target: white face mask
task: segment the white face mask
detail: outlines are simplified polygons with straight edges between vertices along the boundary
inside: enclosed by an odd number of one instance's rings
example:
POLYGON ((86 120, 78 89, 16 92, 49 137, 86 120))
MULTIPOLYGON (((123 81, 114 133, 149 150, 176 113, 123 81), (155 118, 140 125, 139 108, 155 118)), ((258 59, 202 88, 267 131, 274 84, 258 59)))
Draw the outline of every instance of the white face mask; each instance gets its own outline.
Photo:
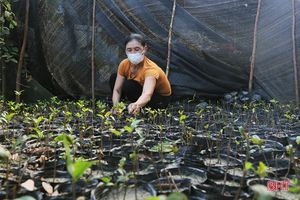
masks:
POLYGON ((144 59, 144 54, 140 52, 136 52, 138 53, 126 53, 127 56, 129 60, 132 64, 136 65, 143 61, 144 59))

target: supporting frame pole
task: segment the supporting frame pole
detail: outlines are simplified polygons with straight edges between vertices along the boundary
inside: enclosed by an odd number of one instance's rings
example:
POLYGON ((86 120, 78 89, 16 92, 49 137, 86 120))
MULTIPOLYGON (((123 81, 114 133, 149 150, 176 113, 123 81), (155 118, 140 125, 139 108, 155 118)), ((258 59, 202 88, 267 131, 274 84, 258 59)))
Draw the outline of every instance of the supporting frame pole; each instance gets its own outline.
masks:
POLYGON ((172 11, 171 20, 169 28, 168 39, 168 47, 167 62, 166 71, 166 75, 168 78, 170 67, 171 51, 172 39, 172 35, 173 25, 176 9, 176 0, 173 0, 173 7, 172 11))
POLYGON ((292 36, 293 54, 293 58, 294 76, 295 93, 296 101, 297 105, 299 105, 299 93, 298 76, 297 62, 296 47, 296 28, 295 30, 296 24, 296 15, 295 0, 292 0, 292 36))
POLYGON ((91 63, 91 67, 92 71, 91 75, 92 87, 92 102, 93 112, 95 109, 95 18, 96 12, 95 14, 96 6, 96 0, 93 0, 93 5, 92 22, 92 40, 91 63))
POLYGON ((253 84, 254 71, 256 55, 257 39, 257 33, 258 23, 260 15, 261 5, 261 0, 258 0, 258 3, 256 16, 254 29, 253 44, 252 54, 251 58, 250 71, 249 79, 248 90, 250 92, 252 92, 253 84))

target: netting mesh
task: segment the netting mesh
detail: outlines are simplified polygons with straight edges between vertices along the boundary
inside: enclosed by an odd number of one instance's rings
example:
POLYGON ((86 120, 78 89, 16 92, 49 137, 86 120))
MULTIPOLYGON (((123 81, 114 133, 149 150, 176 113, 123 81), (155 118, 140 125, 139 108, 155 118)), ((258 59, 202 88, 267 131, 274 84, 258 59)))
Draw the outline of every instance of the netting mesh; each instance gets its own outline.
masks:
MULTIPOLYGON (((191 95, 195 93, 199 95, 218 96, 233 90, 247 89, 248 84, 250 63, 252 51, 255 19, 257 12, 258 0, 178 0, 174 20, 170 72, 169 77, 175 95, 191 95)), ((68 94, 75 95, 91 95, 91 48, 92 0, 40 0, 36 8, 38 18, 36 30, 42 41, 42 51, 46 61, 47 67, 53 77, 68 94)), ((96 94, 101 95, 109 94, 108 80, 111 73, 116 72, 118 64, 125 56, 123 43, 126 36, 131 32, 137 32, 145 35, 150 49, 147 55, 164 70, 166 65, 168 34, 172 11, 173 1, 169 0, 98 0, 96 6, 96 80, 96 94)), ((292 20, 293 12, 291 0, 264 0, 262 2, 258 24, 256 58, 254 74, 254 87, 267 96, 276 98, 282 101, 295 100, 294 72, 292 54, 292 20)), ((300 1, 296 0, 295 10, 296 20, 296 45, 298 53, 300 46, 299 15, 300 1)), ((298 64, 300 61, 298 55, 297 57, 298 64)))

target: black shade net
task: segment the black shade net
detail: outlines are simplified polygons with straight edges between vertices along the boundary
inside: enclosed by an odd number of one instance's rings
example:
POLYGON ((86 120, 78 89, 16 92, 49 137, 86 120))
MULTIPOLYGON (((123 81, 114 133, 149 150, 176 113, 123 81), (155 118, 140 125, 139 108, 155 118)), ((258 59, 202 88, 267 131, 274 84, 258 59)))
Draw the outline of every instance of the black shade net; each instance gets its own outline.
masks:
MULTIPOLYGON (((253 44, 254 28, 258 5, 258 0, 177 0, 176 12, 174 18, 170 72, 169 77, 173 90, 174 95, 179 96, 196 94, 202 96, 220 96, 228 92, 235 90, 247 89, 248 85, 250 66, 253 44)), ((37 53, 45 59, 46 66, 45 73, 50 73, 53 80, 69 95, 91 95, 91 62, 92 18, 92 0, 41 0, 32 2, 31 11, 31 29, 34 33, 31 40, 38 40, 41 45, 31 42, 30 51, 31 57, 36 57, 37 53)), ((95 85, 96 95, 109 95, 110 91, 108 82, 111 74, 117 71, 118 63, 125 58, 124 45, 125 38, 132 32, 140 33, 145 36, 149 47, 148 56, 165 71, 167 60, 167 44, 173 4, 173 0, 96 0, 96 10, 95 85)), ((296 32, 295 42, 292 37, 292 19, 293 13, 292 0, 262 0, 260 15, 258 21, 256 59, 254 73, 254 88, 265 96, 271 98, 277 98, 283 102, 296 100, 295 89, 293 54, 293 41, 296 45, 296 52, 299 52, 300 44, 300 24, 299 17, 300 0, 295 0, 296 32)), ((299 71, 299 57, 297 53, 297 67, 299 71)))

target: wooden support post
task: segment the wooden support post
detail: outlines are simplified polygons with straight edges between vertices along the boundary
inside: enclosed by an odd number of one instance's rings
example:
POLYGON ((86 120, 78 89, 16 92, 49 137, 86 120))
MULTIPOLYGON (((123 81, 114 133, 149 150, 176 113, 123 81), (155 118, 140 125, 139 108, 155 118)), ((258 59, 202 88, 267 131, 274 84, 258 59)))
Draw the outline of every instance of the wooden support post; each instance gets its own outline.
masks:
POLYGON ((26 0, 25 21, 24 26, 23 40, 21 49, 19 59, 17 68, 16 83, 16 94, 15 99, 16 97, 16 102, 20 102, 21 81, 21 74, 24 61, 24 59, 27 43, 28 29, 29 17, 29 13, 30 1, 28 0, 26 0))
POLYGON ((176 9, 176 0, 173 0, 173 6, 171 20, 169 28, 168 41, 168 51, 167 60, 166 73, 167 78, 169 74, 170 63, 171 55, 171 50, 172 34, 173 25, 176 9))
POLYGON ((296 28, 295 30, 296 24, 296 15, 295 4, 295 0, 292 0, 292 35, 293 53, 293 58, 294 76, 295 93, 296 101, 297 105, 299 105, 299 93, 298 76, 297 62, 296 47, 296 28))
POLYGON ((95 109, 95 18, 96 12, 95 14, 96 6, 96 0, 93 0, 93 5, 92 22, 92 40, 91 61, 91 66, 92 74, 91 72, 92 78, 91 76, 92 82, 92 106, 93 112, 95 109))
POLYGON ((255 63, 256 53, 257 37, 257 32, 258 22, 260 14, 261 4, 261 0, 258 0, 258 3, 256 16, 254 29, 253 44, 252 54, 251 58, 250 71, 249 79, 248 90, 250 92, 252 92, 253 84, 254 71, 255 63))

